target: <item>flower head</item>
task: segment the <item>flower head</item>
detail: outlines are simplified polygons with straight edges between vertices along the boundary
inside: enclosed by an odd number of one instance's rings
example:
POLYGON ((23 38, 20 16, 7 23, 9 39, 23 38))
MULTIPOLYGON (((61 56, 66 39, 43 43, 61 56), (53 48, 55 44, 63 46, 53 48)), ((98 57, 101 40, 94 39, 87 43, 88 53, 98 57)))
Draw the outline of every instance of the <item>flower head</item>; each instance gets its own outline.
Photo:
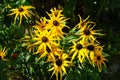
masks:
POLYGON ((56 58, 53 58, 51 65, 54 66, 47 71, 53 71, 51 78, 52 78, 52 77, 55 73, 56 77, 56 80, 58 80, 58 76, 60 73, 60 80, 62 80, 63 72, 66 74, 67 74, 65 67, 69 67, 71 63, 71 62, 67 60, 68 56, 68 55, 64 53, 62 54, 56 58))
POLYGON ((96 53, 97 53, 104 48, 102 47, 104 46, 101 46, 98 44, 94 42, 93 42, 86 44, 86 51, 89 56, 89 59, 88 57, 89 62, 93 64, 94 67, 94 63, 93 59, 96 53))
POLYGON ((66 34, 61 30, 65 27, 70 28, 66 25, 66 21, 69 19, 67 18, 61 14, 62 11, 61 10, 57 10, 56 8, 53 9, 51 9, 51 12, 53 13, 47 13, 50 18, 51 19, 47 19, 48 23, 48 28, 51 29, 52 33, 55 34, 57 39, 63 38, 63 34, 66 34))
POLYGON ((104 56, 102 53, 102 50, 98 50, 93 59, 94 64, 93 62, 93 64, 97 65, 99 72, 103 71, 102 70, 102 64, 106 67, 105 61, 107 61, 108 63, 108 61, 104 56))
POLYGON ((6 54, 7 56, 6 52, 7 54, 7 50, 4 46, 3 50, 0 46, 0 59, 3 60, 8 60, 6 59, 5 58, 6 54))
POLYGON ((22 47, 27 46, 27 48, 29 51, 29 53, 33 52, 34 53, 35 46, 33 45, 34 41, 33 39, 32 41, 33 36, 33 34, 31 38, 31 36, 26 36, 21 39, 22 43, 23 41, 22 47))
POLYGON ((32 6, 21 6, 18 8, 12 9, 9 11, 13 11, 9 14, 7 15, 15 15, 14 22, 14 24, 16 24, 16 20, 19 15, 20 20, 19 25, 21 24, 23 16, 27 19, 31 17, 31 13, 33 15, 35 14, 28 10, 29 9, 36 9, 32 6))
POLYGON ((88 54, 87 56, 85 50, 85 46, 84 42, 81 41, 77 42, 73 42, 73 46, 71 46, 70 54, 73 54, 71 60, 72 62, 73 60, 77 55, 77 57, 79 60, 81 64, 82 64, 85 57, 86 56, 87 58, 88 54))
POLYGON ((77 28, 80 28, 78 29, 86 27, 88 24, 95 24, 95 22, 89 21, 89 17, 91 16, 89 16, 85 19, 83 20, 80 15, 78 15, 80 19, 80 21, 77 25, 77 28))
POLYGON ((60 53, 64 50, 61 50, 58 46, 54 45, 51 46, 52 49, 50 51, 49 47, 46 47, 46 50, 48 54, 48 58, 47 61, 49 61, 54 58, 53 57, 55 58, 55 56, 58 56, 62 54, 60 53))
POLYGON ((51 61, 51 59, 56 58, 54 57, 61 54, 59 53, 63 50, 59 49, 59 47, 55 45, 51 45, 51 49, 47 46, 46 45, 46 49, 45 51, 42 47, 42 49, 38 49, 36 53, 34 54, 40 54, 40 58, 39 56, 38 60, 46 56, 47 54, 48 60, 47 58, 47 62, 51 61))
POLYGON ((62 14, 63 10, 61 9, 56 9, 55 7, 50 10, 51 12, 51 14, 49 14, 53 17, 61 17, 65 15, 62 14))
POLYGON ((84 27, 80 32, 80 38, 78 38, 83 40, 81 41, 87 42, 91 42, 95 41, 99 43, 96 39, 96 36, 99 35, 105 35, 98 32, 102 31, 100 30, 94 30, 92 29, 96 26, 94 25, 92 28, 91 25, 88 26, 84 27))
MULTIPOLYGON (((34 53, 37 54, 41 52, 41 49, 43 53, 43 51, 46 52, 47 52, 46 48, 48 47, 51 51, 52 49, 52 47, 50 46, 56 45, 54 46, 59 46, 55 41, 57 40, 53 37, 56 35, 50 33, 52 32, 47 30, 44 31, 36 30, 35 33, 34 37, 35 36, 33 39, 35 42, 31 45, 38 46, 37 50, 38 51, 34 53)), ((41 58, 45 56, 46 55, 42 56, 41 57, 41 58)))
POLYGON ((36 25, 32 26, 36 29, 41 29, 39 30, 43 31, 47 29, 47 22, 45 17, 41 17, 43 18, 40 18, 40 21, 36 21, 36 25))

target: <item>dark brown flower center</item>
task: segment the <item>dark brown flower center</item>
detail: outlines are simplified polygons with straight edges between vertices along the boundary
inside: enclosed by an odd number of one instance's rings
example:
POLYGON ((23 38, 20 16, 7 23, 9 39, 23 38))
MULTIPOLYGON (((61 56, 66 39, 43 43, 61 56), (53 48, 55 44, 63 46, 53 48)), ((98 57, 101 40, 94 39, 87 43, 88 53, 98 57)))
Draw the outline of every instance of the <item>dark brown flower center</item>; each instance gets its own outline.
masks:
POLYGON ((97 60, 100 61, 101 59, 101 57, 99 56, 97 56, 97 60))
POLYGON ((82 28, 85 24, 85 22, 82 22, 81 24, 82 28))
POLYGON ((42 28, 46 27, 44 26, 44 25, 40 27, 42 28))
POLYGON ((47 45, 46 50, 49 54, 51 51, 49 47, 47 45))
POLYGON ((90 35, 90 31, 88 30, 84 30, 84 34, 86 35, 90 35))
POLYGON ((81 44, 77 44, 76 47, 78 50, 82 49, 82 45, 81 44))
POLYGON ((20 7, 18 10, 20 11, 18 12, 23 12, 24 10, 24 9, 20 7))
POLYGON ((89 45, 88 47, 87 45, 87 49, 90 51, 94 51, 94 46, 93 45, 89 45))
POLYGON ((54 20, 53 23, 54 26, 58 26, 59 24, 60 23, 56 20, 54 20))
POLYGON ((61 66, 62 64, 62 60, 61 59, 57 59, 56 62, 56 63, 57 66, 61 66))
POLYGON ((48 38, 44 36, 42 38, 42 42, 48 42, 48 38))

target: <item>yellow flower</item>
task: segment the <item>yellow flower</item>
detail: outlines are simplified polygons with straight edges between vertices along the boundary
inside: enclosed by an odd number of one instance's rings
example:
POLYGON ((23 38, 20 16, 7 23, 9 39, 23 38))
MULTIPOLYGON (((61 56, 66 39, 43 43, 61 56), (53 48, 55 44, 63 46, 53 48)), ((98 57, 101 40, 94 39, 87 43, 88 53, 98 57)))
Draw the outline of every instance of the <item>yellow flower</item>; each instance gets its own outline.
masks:
MULTIPOLYGON (((52 50, 51 46, 54 45, 59 46, 55 41, 57 40, 53 37, 56 35, 50 33, 52 32, 47 30, 43 31, 37 30, 36 29, 35 34, 34 36, 36 37, 32 38, 35 42, 31 45, 37 46, 35 45, 38 45, 37 52, 33 54, 37 54, 41 52, 41 50, 45 52, 46 50, 47 52, 46 47, 47 47, 51 50, 52 50)), ((41 58, 44 57, 43 55, 41 58)))
MULTIPOLYGON (((60 15, 61 14, 61 10, 60 12, 56 12, 58 13, 56 17, 55 14, 53 10, 51 11, 53 11, 52 14, 47 13, 50 18, 51 19, 47 19, 48 23, 48 28, 51 29, 53 34, 55 34, 57 39, 59 39, 63 37, 64 32, 61 30, 65 27, 70 28, 66 25, 66 21, 69 19, 65 17, 60 15)), ((59 11, 59 10, 58 9, 58 11, 59 11)))
POLYGON ((26 36, 22 38, 21 41, 23 42, 22 47, 27 46, 27 48, 29 51, 29 53, 33 52, 34 54, 34 50, 35 46, 33 45, 32 45, 34 41, 33 42, 32 37, 28 36, 26 36))
POLYGON ((95 41, 99 43, 96 39, 96 35, 105 35, 98 32, 102 31, 100 30, 94 30, 92 29, 96 26, 94 25, 92 28, 91 25, 90 25, 88 26, 87 26, 80 30, 80 35, 79 39, 83 39, 81 40, 85 42, 90 42, 95 41))
POLYGON ((63 72, 66 74, 67 74, 66 67, 70 67, 71 62, 66 60, 68 57, 68 55, 64 53, 61 53, 63 54, 57 57, 58 58, 53 58, 51 65, 52 66, 54 66, 47 71, 53 71, 52 76, 51 74, 51 79, 54 74, 56 75, 56 80, 58 80, 58 76, 60 73, 60 80, 62 80, 63 72))
POLYGON ((98 50, 96 54, 95 55, 93 60, 95 65, 97 65, 99 72, 103 71, 102 70, 102 63, 106 68, 106 65, 104 61, 108 61, 107 62, 109 61, 103 56, 105 55, 102 55, 102 50, 98 50))
POLYGON ((57 28, 53 28, 55 29, 51 29, 52 34, 55 34, 54 38, 58 40, 58 44, 60 44, 60 40, 62 39, 63 41, 64 37, 63 35, 66 34, 61 30, 63 29, 57 28))
POLYGON ((39 30, 43 31, 47 29, 47 22, 45 17, 41 17, 43 18, 40 18, 40 21, 36 21, 36 25, 32 26, 36 29, 41 29, 39 30))
POLYGON ((40 52, 40 58, 39 56, 38 60, 42 58, 47 55, 48 59, 46 60, 49 61, 56 55, 61 55, 59 54, 62 50, 58 48, 59 47, 55 45, 51 45, 51 49, 47 46, 46 45, 46 49, 45 51, 42 47, 42 49, 38 49, 38 51, 34 54, 39 54, 40 52))
POLYGON ((60 27, 61 28, 66 27, 65 22, 69 19, 64 16, 61 16, 61 10, 58 10, 57 13, 52 10, 51 9, 52 13, 51 14, 47 12, 47 13, 50 18, 50 19, 47 20, 49 25, 50 25, 50 28, 55 27, 60 27), (56 16, 56 14, 57 14, 57 15, 56 16))
MULTIPOLYGON (((63 29, 61 28, 68 26, 66 24, 65 24, 68 19, 68 18, 57 16, 59 17, 55 17, 51 16, 48 12, 48 16, 51 18, 47 20, 49 25, 50 29, 54 27, 55 28, 57 28, 60 29, 58 28, 63 29)), ((68 28, 69 28, 70 27, 68 27, 68 28)))
POLYGON ((55 7, 50 10, 51 12, 51 14, 49 14, 53 17, 61 17, 65 15, 62 14, 63 10, 61 9, 56 9, 55 7))
POLYGON ((83 20, 80 15, 78 15, 80 20, 81 21, 77 24, 77 28, 83 28, 87 26, 89 24, 95 24, 95 22, 89 21, 89 17, 91 16, 89 16, 85 19, 83 20))
POLYGON ((71 46, 72 49, 70 51, 70 55, 73 54, 71 60, 72 61, 74 61, 72 60, 76 57, 76 55, 79 60, 81 64, 82 64, 85 58, 85 56, 88 57, 88 56, 85 51, 85 46, 84 42, 80 41, 78 42, 73 42, 73 46, 71 46))
POLYGON ((90 59, 88 59, 90 63, 92 63, 94 67, 94 61, 93 61, 95 54, 96 53, 97 53, 104 48, 102 47, 104 46, 99 46, 99 44, 93 42, 86 44, 86 51, 90 59))
POLYGON ((49 61, 54 57, 55 59, 55 56, 60 55, 60 54, 62 50, 57 46, 56 45, 52 45, 51 48, 52 48, 51 51, 47 45, 46 50, 48 53, 48 57, 47 61, 49 61))
POLYGON ((36 9, 32 6, 21 6, 18 8, 12 9, 9 11, 13 11, 9 14, 7 15, 15 15, 14 22, 14 24, 16 24, 16 20, 19 15, 20 22, 19 23, 19 25, 20 25, 22 21, 23 16, 27 19, 31 17, 31 13, 33 15, 35 14, 28 10, 29 9, 36 9))
POLYGON ((34 50, 36 46, 33 45, 34 41, 32 38, 34 38, 34 35, 32 31, 30 30, 29 29, 30 33, 29 31, 30 35, 26 35, 21 39, 20 40, 21 44, 22 42, 22 47, 27 46, 27 48, 29 51, 29 53, 33 52, 34 54, 34 50))
POLYGON ((7 50, 4 46, 3 50, 0 46, 0 59, 4 60, 8 60, 6 59, 5 58, 7 52, 7 50))

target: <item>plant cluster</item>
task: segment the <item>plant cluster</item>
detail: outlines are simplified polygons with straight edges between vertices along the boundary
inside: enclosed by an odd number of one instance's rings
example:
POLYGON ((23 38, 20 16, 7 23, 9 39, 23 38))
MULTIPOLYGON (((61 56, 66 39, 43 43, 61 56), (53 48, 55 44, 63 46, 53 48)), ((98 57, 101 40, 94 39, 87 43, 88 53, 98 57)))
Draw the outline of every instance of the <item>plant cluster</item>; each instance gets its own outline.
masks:
POLYGON ((93 29, 97 26, 96 22, 91 21, 89 16, 85 19, 81 18, 80 14, 78 14, 79 19, 80 21, 72 29, 66 24, 69 22, 67 22, 70 18, 65 17, 63 13, 63 9, 60 8, 60 5, 58 8, 56 7, 50 9, 50 12, 46 12, 47 16, 48 17, 44 16, 39 17, 35 12, 35 7, 31 5, 24 5, 22 4, 15 8, 7 4, 6 6, 7 11, 6 16, 1 16, 4 17, 11 18, 12 20, 10 23, 10 25, 2 24, 3 28, 0 28, 1 34, 0 40, 5 42, 1 42, 0 46, 0 56, 1 62, 0 60, 1 69, 2 69, 0 74, 2 74, 1 78, 5 77, 8 79, 20 79, 41 80, 50 80, 48 79, 55 80, 80 80, 78 79, 84 80, 88 80, 89 76, 91 79, 98 80, 100 79, 100 76, 99 76, 102 71, 106 71, 106 66, 105 62, 109 61, 105 58, 108 56, 103 50, 105 45, 101 45, 99 41, 97 39, 98 36, 106 36, 105 34, 99 33, 103 30, 95 30, 93 29), (65 33, 63 30, 65 27, 69 29, 69 33, 65 33), (15 32, 13 33, 8 33, 10 32, 15 32), (93 76, 96 75, 96 77, 93 76), (74 76, 77 75, 76 77, 74 76))

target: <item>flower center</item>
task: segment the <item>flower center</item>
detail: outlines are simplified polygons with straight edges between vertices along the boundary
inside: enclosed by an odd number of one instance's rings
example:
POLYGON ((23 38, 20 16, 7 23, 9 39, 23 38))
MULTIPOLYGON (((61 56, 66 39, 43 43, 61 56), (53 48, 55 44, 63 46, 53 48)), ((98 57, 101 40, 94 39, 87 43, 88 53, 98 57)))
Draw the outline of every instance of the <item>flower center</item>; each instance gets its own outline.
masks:
POLYGON ((97 60, 100 61, 101 59, 101 57, 99 56, 97 56, 97 60))
POLYGON ((54 20, 53 23, 54 26, 58 26, 59 24, 60 23, 56 20, 54 20))
POLYGON ((42 25, 41 28, 44 28, 45 26, 46 25, 42 25))
POLYGON ((23 12, 24 10, 24 9, 20 7, 18 10, 20 11, 18 12, 23 12))
POLYGON ((87 45, 87 49, 91 51, 94 51, 94 46, 93 45, 89 45, 88 47, 87 45))
POLYGON ((61 66, 62 64, 62 60, 61 59, 57 59, 56 62, 56 63, 57 66, 61 66))
POLYGON ((48 38, 44 36, 42 38, 42 42, 48 42, 48 38))
POLYGON ((49 47, 47 45, 46 50, 49 54, 51 51, 49 47))
POLYGON ((82 45, 81 44, 77 44, 76 47, 78 50, 82 49, 82 45))
POLYGON ((85 22, 82 22, 81 25, 83 28, 85 24, 85 22))
POLYGON ((88 30, 84 30, 84 34, 86 35, 90 35, 90 31, 88 30))

